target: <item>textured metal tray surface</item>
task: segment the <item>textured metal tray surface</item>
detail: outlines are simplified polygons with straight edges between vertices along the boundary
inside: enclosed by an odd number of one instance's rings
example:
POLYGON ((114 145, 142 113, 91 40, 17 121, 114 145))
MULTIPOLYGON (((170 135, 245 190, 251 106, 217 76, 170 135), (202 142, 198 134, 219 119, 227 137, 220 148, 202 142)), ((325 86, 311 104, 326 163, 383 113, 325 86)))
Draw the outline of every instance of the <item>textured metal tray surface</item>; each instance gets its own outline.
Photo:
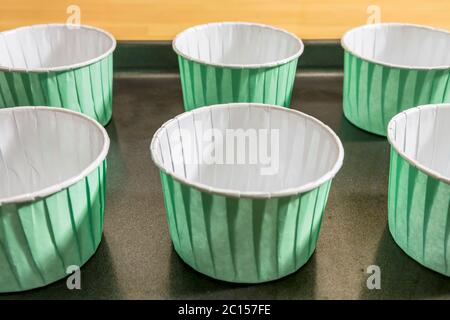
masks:
POLYGON ((1 294, 0 299, 93 299, 97 298, 130 299, 381 299, 385 298, 404 299, 450 299, 450 279, 421 266, 406 255, 394 242, 387 228, 387 196, 389 161, 389 146, 386 139, 363 131, 350 124, 342 115, 342 73, 310 73, 297 75, 291 106, 319 119, 329 125, 341 137, 345 150, 344 166, 335 178, 331 191, 316 251, 308 263, 297 272, 280 280, 258 285, 231 284, 211 279, 191 269, 175 253, 170 242, 158 170, 150 161, 149 146, 152 135, 161 124, 183 111, 180 81, 176 74, 124 74, 118 73, 114 83, 113 118, 107 128, 112 142, 108 158, 108 186, 104 236, 96 254, 81 270, 81 290, 67 290, 65 279, 43 288, 17 294, 1 294), (381 270, 381 290, 369 290, 366 285, 367 269, 371 265, 378 265, 381 270))

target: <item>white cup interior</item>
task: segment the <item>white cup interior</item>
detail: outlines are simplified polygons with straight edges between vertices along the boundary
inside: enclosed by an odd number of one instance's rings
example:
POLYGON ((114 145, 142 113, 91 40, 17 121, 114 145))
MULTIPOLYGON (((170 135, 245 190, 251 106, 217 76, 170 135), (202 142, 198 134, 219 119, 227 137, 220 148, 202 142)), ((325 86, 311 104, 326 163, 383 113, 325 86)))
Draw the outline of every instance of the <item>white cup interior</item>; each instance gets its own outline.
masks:
POLYGON ((450 67, 450 33, 442 30, 434 29, 429 27, 403 24, 376 24, 355 28, 346 33, 342 39, 342 44, 346 50, 364 59, 381 64, 411 68, 435 68, 450 67))
POLYGON ((83 172, 91 167, 97 167, 106 155, 109 143, 106 133, 102 127, 92 120, 77 113, 55 108, 45 108, 19 107, 0 110, 0 203, 5 203, 5 199, 16 198, 18 202, 45 195, 41 193, 47 188, 68 183, 68 180, 79 179, 83 172))
POLYGON ((0 67, 10 69, 42 70, 65 67, 70 68, 82 64, 88 64, 99 58, 103 57, 114 50, 115 46, 115 41, 111 35, 99 29, 85 26, 71 26, 60 24, 51 24, 49 25, 38 25, 20 28, 0 33, 0 67))
POLYGON ((199 108, 181 115, 163 125, 153 138, 151 148, 153 159, 160 168, 179 179, 204 189, 233 194, 268 194, 273 195, 290 193, 294 194, 311 189, 332 178, 341 166, 343 157, 342 145, 332 130, 317 120, 300 112, 280 107, 256 104, 230 104, 199 108))
POLYGON ((296 36, 283 30, 263 25, 246 23, 213 23, 190 28, 178 35, 175 39, 173 44, 175 51, 188 59, 197 61, 208 64, 230 66, 254 66, 270 64, 280 64, 297 57, 303 52, 303 43, 296 36))
POLYGON ((388 137, 390 142, 395 149, 412 163, 434 177, 448 181, 450 184, 450 145, 449 141, 450 137, 450 104, 430 105, 413 108, 399 114, 392 119, 388 127, 388 137))

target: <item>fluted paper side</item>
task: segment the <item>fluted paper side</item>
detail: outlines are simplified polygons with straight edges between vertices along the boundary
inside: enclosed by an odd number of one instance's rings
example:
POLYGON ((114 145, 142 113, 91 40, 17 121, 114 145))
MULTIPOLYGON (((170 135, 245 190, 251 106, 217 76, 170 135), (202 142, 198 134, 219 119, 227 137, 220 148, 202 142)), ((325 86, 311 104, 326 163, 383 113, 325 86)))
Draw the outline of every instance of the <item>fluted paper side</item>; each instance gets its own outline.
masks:
POLYGON ((450 276, 450 185, 423 173, 400 156, 392 147, 389 183, 389 198, 388 202, 389 218, 389 229, 395 241, 406 253, 421 264, 446 276, 450 276))
POLYGON ((306 263, 315 250, 321 223, 328 196, 331 180, 306 193, 287 197, 267 199, 232 198, 203 192, 180 183, 161 171, 161 177, 170 235, 176 251, 184 261, 196 270, 214 278, 232 282, 255 283, 274 280, 294 272, 306 263))
POLYGON ((106 159, 100 166, 85 178, 72 186, 48 197, 36 201, 18 205, 12 204, 0 206, 0 292, 8 292, 21 291, 43 286, 65 277, 67 268, 72 265, 82 266, 95 252, 101 240, 103 227, 106 187, 106 159))
POLYGON ((30 72, 0 71, 0 108, 19 106, 48 106, 61 107, 83 113, 105 125, 110 121, 112 113, 112 71, 113 60, 112 53, 110 55, 95 63, 79 68, 65 71, 51 72, 30 72))
POLYGON ((400 112, 418 105, 446 102, 450 102, 450 70, 446 69, 425 70, 403 69, 383 66, 363 60, 345 51, 344 72, 343 107, 346 118, 355 125, 372 133, 386 136, 387 125, 392 117, 400 112))
POLYGON ((238 102, 255 102, 289 107, 295 78, 298 58, 279 66, 268 68, 229 68, 219 67, 198 63, 178 56, 184 105, 186 111, 202 106, 225 103, 238 102))

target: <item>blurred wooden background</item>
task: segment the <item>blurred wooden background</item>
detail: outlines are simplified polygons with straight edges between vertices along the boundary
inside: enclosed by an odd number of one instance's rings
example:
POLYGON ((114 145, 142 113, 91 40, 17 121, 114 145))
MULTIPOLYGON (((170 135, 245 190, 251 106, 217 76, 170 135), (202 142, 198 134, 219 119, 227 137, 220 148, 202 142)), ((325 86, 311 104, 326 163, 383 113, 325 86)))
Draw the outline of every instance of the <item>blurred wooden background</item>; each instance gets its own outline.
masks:
POLYGON ((52 22, 64 22, 69 18, 76 19, 76 9, 80 9, 80 23, 98 26, 112 32, 118 40, 169 40, 186 27, 202 23, 217 21, 250 21, 270 24, 288 29, 304 39, 337 39, 349 28, 366 23, 368 19, 372 21, 378 17, 384 22, 409 22, 430 25, 450 29, 450 0, 382 0, 376 1, 354 0, 67 0, 0 0, 0 31, 24 25, 52 22))

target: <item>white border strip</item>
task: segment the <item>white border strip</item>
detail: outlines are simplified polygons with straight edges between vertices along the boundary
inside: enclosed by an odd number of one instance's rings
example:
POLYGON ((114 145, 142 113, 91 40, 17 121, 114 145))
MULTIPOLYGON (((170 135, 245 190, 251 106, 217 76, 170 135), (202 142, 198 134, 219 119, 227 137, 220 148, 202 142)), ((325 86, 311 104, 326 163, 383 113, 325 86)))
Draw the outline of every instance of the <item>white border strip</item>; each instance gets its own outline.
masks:
POLYGON ((153 161, 158 168, 165 173, 181 183, 205 192, 229 197, 260 198, 266 199, 290 196, 307 192, 316 188, 335 176, 342 166, 344 157, 344 148, 339 138, 332 129, 317 119, 299 111, 283 107, 268 104, 250 103, 230 103, 228 104, 221 104, 208 106, 195 109, 185 112, 166 122, 155 132, 150 145, 151 156, 153 161), (193 182, 164 168, 164 165, 158 161, 154 155, 157 154, 157 139, 159 139, 160 132, 166 128, 171 122, 183 119, 193 113, 207 112, 212 108, 216 109, 220 108, 245 107, 258 108, 275 108, 285 112, 289 112, 310 120, 314 122, 326 130, 330 135, 338 148, 338 158, 332 169, 318 179, 314 181, 295 188, 290 188, 271 193, 263 192, 242 192, 235 190, 211 187, 203 183, 193 182))
POLYGON ((395 140, 395 129, 397 121, 404 121, 398 119, 403 116, 407 117, 409 114, 418 113, 432 109, 445 108, 450 109, 450 104, 429 104, 427 105, 423 105, 409 109, 398 114, 391 119, 388 125, 387 133, 387 137, 390 144, 401 157, 413 166, 428 175, 445 183, 450 184, 450 179, 444 176, 438 172, 420 163, 415 159, 409 156, 403 151, 399 147, 395 140))
MULTIPOLYGON (((405 27, 423 29, 434 32, 445 33, 450 39, 450 32, 446 30, 424 25, 405 23, 375 23, 377 24, 372 24, 360 26, 354 28, 346 32, 342 37, 340 42, 344 50, 361 59, 366 61, 380 65, 394 68, 416 70, 435 70, 450 69, 450 65, 447 65, 431 67, 412 66, 397 64, 393 64, 374 59, 368 58, 358 54, 346 44, 346 38, 350 36, 350 34, 358 30, 363 29, 368 29, 378 27, 401 26, 405 27)), ((417 49, 420 50, 420 48, 417 49)))
POLYGON ((192 61, 205 65, 209 65, 217 67, 230 68, 249 68, 253 69, 260 68, 266 68, 278 66, 289 62, 299 57, 303 53, 304 49, 304 45, 301 39, 294 34, 283 29, 263 24, 247 22, 216 22, 214 23, 210 23, 199 25, 194 26, 187 29, 176 35, 172 42, 172 46, 177 55, 181 56, 186 59, 192 61), (299 50, 293 55, 284 59, 266 63, 258 64, 230 64, 214 63, 204 60, 198 59, 186 54, 176 46, 177 40, 185 34, 189 32, 194 29, 204 29, 218 25, 238 25, 251 26, 258 27, 264 29, 272 29, 270 30, 281 32, 293 38, 293 40, 297 41, 300 46, 299 50))
POLYGON ((14 33, 25 29, 40 28, 50 27, 51 28, 57 28, 73 26, 74 28, 87 29, 93 30, 97 32, 110 39, 111 43, 111 47, 107 51, 100 55, 92 59, 78 63, 74 64, 56 67, 46 68, 17 68, 9 66, 0 65, 0 71, 19 72, 37 72, 41 73, 50 72, 65 71, 75 69, 89 65, 101 60, 111 54, 115 49, 117 44, 115 39, 112 34, 106 31, 99 28, 87 25, 75 25, 59 23, 54 23, 50 24, 39 24, 21 27, 6 31, 0 32, 0 36, 5 34, 14 33))
POLYGON ((41 106, 35 107, 17 107, 0 109, 0 113, 10 113, 20 109, 20 110, 29 111, 42 110, 46 112, 53 113, 53 112, 68 113, 79 117, 81 121, 85 121, 89 123, 94 127, 98 129, 103 136, 104 141, 102 150, 95 160, 90 165, 84 169, 77 175, 66 180, 61 183, 57 183, 43 189, 30 193, 4 198, 0 198, 0 206, 4 204, 20 203, 34 201, 48 196, 54 194, 75 184, 83 179, 96 169, 106 157, 110 146, 110 140, 108 135, 103 126, 93 119, 83 114, 77 112, 62 108, 47 107, 41 106))

